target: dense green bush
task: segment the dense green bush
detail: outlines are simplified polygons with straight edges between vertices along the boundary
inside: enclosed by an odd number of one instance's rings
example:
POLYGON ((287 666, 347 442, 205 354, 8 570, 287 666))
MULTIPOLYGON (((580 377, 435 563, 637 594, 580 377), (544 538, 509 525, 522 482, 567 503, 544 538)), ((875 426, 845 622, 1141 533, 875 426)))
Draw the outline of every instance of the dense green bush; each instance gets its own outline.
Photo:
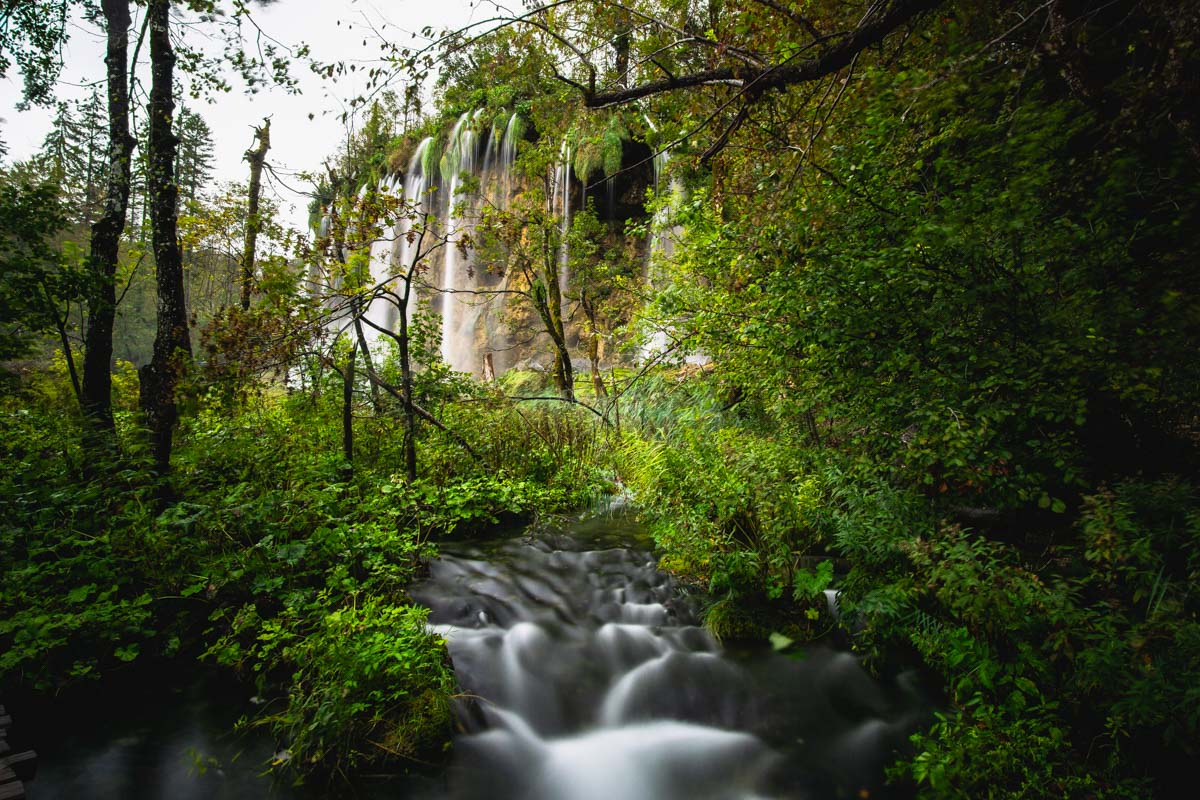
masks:
POLYGON ((1077 525, 1078 541, 1054 547, 1036 564, 1016 548, 951 526, 904 543, 913 574, 899 602, 872 622, 912 641, 927 663, 941 672, 954 705, 930 731, 916 738, 921 753, 911 766, 911 775, 938 793, 972 796, 1151 796, 1151 777, 1164 780, 1160 759, 1194 756, 1200 728, 1198 677, 1200 673, 1200 607, 1189 588, 1200 575, 1198 505, 1194 487, 1172 480, 1153 483, 1131 482, 1087 496, 1077 525))
POLYGON ((249 664, 264 677, 275 667, 290 670, 286 699, 273 700, 265 716, 252 722, 257 725, 268 724, 287 745, 286 753, 277 757, 281 764, 295 761, 305 768, 351 770, 364 761, 439 759, 448 745, 450 730, 450 696, 455 687, 443 641, 426 629, 426 610, 408 605, 395 605, 381 599, 355 596, 350 604, 332 603, 328 592, 322 592, 308 606, 290 606, 269 620, 260 617, 252 604, 242 607, 233 618, 233 628, 253 632, 253 642, 245 651, 230 637, 218 642, 211 651, 222 664, 249 664))
POLYGON ((903 483, 851 450, 815 449, 809 440, 770 430, 756 413, 740 425, 734 415, 714 426, 712 418, 678 423, 649 437, 628 432, 618 460, 622 477, 643 509, 661 549, 663 566, 706 581, 715 596, 706 621, 720 635, 766 637, 787 615, 762 613, 763 603, 800 608, 832 579, 831 562, 843 565, 836 581, 844 620, 866 662, 880 667, 909 652, 938 676, 948 704, 930 729, 915 736, 915 756, 892 770, 894 780, 914 782, 924 794, 952 797, 1133 797, 1165 790, 1167 760, 1193 756, 1200 731, 1200 605, 1191 588, 1200 576, 1200 508, 1194 485, 1178 479, 1130 480, 1084 494, 1078 515, 994 517, 1000 529, 972 530, 948 520, 954 505, 903 483))
MULTIPOLYGON (((303 770, 345 769, 365 760, 428 759, 440 756, 448 734, 449 696, 454 689, 441 641, 427 633, 423 612, 409 604, 405 593, 442 535, 475 535, 494 526, 575 508, 606 484, 597 457, 598 424, 567 409, 533 408, 520 412, 496 398, 440 409, 458 437, 431 430, 418 441, 423 474, 415 484, 404 481, 401 425, 387 412, 356 419, 358 446, 352 466, 343 460, 339 404, 325 395, 253 395, 240 407, 219 394, 195 400, 181 428, 168 495, 160 481, 129 454, 116 465, 84 464, 61 377, 40 377, 27 391, 49 400, 33 405, 31 395, 6 397, 0 416, 0 443, 8 469, 0 477, 0 669, 3 685, 54 689, 84 678, 98 678, 133 661, 203 654, 248 678, 271 704, 257 724, 270 724, 303 770), (462 447, 462 439, 475 443, 473 456, 462 447)), ((130 453, 137 452, 137 429, 123 412, 119 420, 130 453)))
POLYGON ((153 502, 148 473, 131 466, 102 481, 79 475, 80 453, 53 412, 4 404, 0 411, 0 446, 6 468, 0 474, 0 606, 6 610, 0 621, 0 676, 48 690, 80 678, 93 677, 110 667, 133 660, 150 641, 164 648, 154 617, 153 574, 170 546, 153 527, 153 502))

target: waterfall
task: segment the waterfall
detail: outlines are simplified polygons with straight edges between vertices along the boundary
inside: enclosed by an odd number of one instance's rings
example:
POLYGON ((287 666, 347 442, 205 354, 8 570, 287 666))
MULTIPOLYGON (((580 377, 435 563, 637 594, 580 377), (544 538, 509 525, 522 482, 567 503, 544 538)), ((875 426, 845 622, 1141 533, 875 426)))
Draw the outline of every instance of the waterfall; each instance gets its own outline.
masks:
MULTIPOLYGON (((381 335, 378 328, 390 330, 394 323, 394 306, 385 297, 374 297, 377 288, 386 287, 392 276, 392 248, 393 242, 385 222, 385 228, 377 239, 372 242, 369 249, 369 275, 365 282, 364 287, 371 298, 363 312, 362 334, 372 356, 376 353, 381 335)), ((395 184, 383 180, 378 187, 379 194, 391 194, 395 184)))
MULTIPOLYGON (((644 276, 646 286, 651 289, 662 289, 666 278, 665 263, 673 257, 676 243, 683 228, 674 222, 676 212, 683 200, 683 189, 681 181, 676 177, 669 177, 666 197, 661 192, 663 179, 667 177, 667 169, 670 159, 669 151, 663 150, 655 154, 653 159, 654 191, 657 204, 651 221, 644 276)), ((652 330, 639 352, 639 358, 643 362, 660 355, 668 349, 671 326, 661 321, 654 321, 652 330)))
POLYGON ((464 289, 462 277, 467 265, 468 255, 460 245, 464 237, 469 235, 471 225, 469 197, 460 197, 459 190, 462 173, 474 173, 476 136, 471 128, 472 113, 463 113, 452 130, 440 165, 441 176, 447 187, 446 198, 446 221, 443 231, 447 239, 444 249, 441 285, 442 295, 442 358, 455 370, 471 372, 472 342, 463 341, 462 322, 466 301, 456 293, 464 289))
POLYGON ((506 209, 511 199, 512 188, 511 175, 511 170, 515 161, 517 140, 519 131, 519 115, 514 112, 509 118, 504 132, 499 151, 499 161, 497 187, 499 193, 497 205, 502 209, 506 209))
POLYGON ((490 200, 495 195, 494 186, 496 182, 496 174, 495 165, 499 155, 500 141, 495 127, 489 124, 487 137, 484 143, 482 165, 480 169, 480 174, 482 182, 480 195, 490 200))
MULTIPOLYGON (((395 257, 398 273, 402 276, 407 274, 415 259, 419 258, 417 236, 413 229, 414 223, 423 228, 429 204, 428 192, 430 185, 429 177, 425 174, 423 165, 428 151, 433 141, 431 137, 426 137, 418 145, 410 159, 403 186, 403 206, 394 230, 396 238, 395 257), (409 233, 414 233, 413 241, 409 242, 409 233)), ((414 282, 409 288, 409 301, 404 311, 410 327, 418 301, 414 273, 414 282)), ((429 243, 427 239, 424 244, 428 247, 429 243)))
MULTIPOLYGON (((462 114, 455 123, 444 149, 436 153, 432 136, 421 141, 414 150, 402 182, 396 175, 381 182, 374 190, 394 196, 399 201, 393 218, 381 221, 384 229, 368 250, 369 275, 362 278, 368 287, 404 288, 397 285, 420 256, 418 246, 419 231, 429 227, 423 245, 426 251, 437 242, 432 233, 446 239, 436 265, 420 265, 404 313, 411 324, 417 305, 417 288, 440 295, 442 344, 441 357, 455 370, 479 374, 482 359, 476 339, 481 317, 491 301, 474 293, 484 287, 486 276, 473 269, 473 253, 462 243, 469 243, 485 202, 506 209, 514 189, 512 175, 521 123, 516 112, 506 117, 503 125, 492 125, 481 110, 462 114), (468 177, 478 181, 469 192, 463 190, 468 177)), ((364 318, 387 330, 395 330, 398 312, 394 303, 382 298, 368 305, 364 318)), ((364 334, 372 351, 381 334, 369 325, 364 325, 364 334)), ((360 205, 365 201, 370 187, 364 186, 357 197, 360 205)), ((323 217, 320 232, 327 235, 329 222, 323 217)))
POLYGON ((650 238, 646 262, 646 282, 652 287, 661 282, 665 276, 662 264, 674 255, 675 245, 682 231, 682 227, 674 223, 676 213, 683 200, 683 185, 677 176, 669 176, 666 198, 664 203, 660 187, 670 161, 669 151, 663 151, 655 154, 653 161, 654 185, 655 197, 658 202, 651 223, 650 238))
POLYGON ((482 355, 479 351, 477 329, 482 315, 492 301, 476 292, 484 287, 485 276, 473 269, 473 254, 458 243, 470 240, 486 201, 501 208, 507 207, 513 187, 511 174, 520 124, 516 113, 510 115, 503 131, 483 119, 484 111, 462 114, 452 131, 441 164, 441 175, 446 188, 445 201, 446 215, 440 229, 447 238, 440 288, 442 292, 442 358, 455 370, 476 374, 481 370, 482 355), (478 190, 465 193, 460 191, 464 174, 476 178, 478 190))
POLYGON ((569 282, 570 274, 569 259, 570 253, 568 239, 571 223, 570 186, 571 160, 572 150, 565 138, 560 149, 560 160, 555 170, 551 212, 559 217, 561 237, 558 256, 559 264, 559 282, 560 294, 565 296, 569 282))

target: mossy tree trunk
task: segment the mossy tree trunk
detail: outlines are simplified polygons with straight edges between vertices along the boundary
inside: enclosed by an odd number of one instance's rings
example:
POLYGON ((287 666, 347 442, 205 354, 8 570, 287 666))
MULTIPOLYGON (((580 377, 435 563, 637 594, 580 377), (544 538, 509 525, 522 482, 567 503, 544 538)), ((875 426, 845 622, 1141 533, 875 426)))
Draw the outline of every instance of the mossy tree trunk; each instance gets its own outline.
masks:
POLYGON ((170 0, 150 0, 148 7, 152 84, 149 102, 148 185, 157 280, 157 326, 151 362, 140 370, 141 405, 150 434, 151 449, 157 471, 162 475, 169 470, 173 434, 178 418, 176 390, 183 372, 191 358, 190 336, 188 329, 181 254, 178 238, 176 216, 178 193, 174 170, 178 140, 172 129, 174 107, 173 80, 176 57, 170 39, 170 0))
POLYGON ((107 50, 106 54, 108 117, 108 164, 104 203, 101 215, 93 225, 88 263, 92 284, 87 297, 87 319, 80 400, 85 419, 85 446, 92 456, 103 457, 112 441, 113 430, 111 362, 113 353, 113 331, 117 301, 115 283, 120 239, 125 227, 130 192, 132 152, 136 144, 129 127, 128 44, 131 16, 128 0, 103 0, 101 7, 107 33, 107 50))

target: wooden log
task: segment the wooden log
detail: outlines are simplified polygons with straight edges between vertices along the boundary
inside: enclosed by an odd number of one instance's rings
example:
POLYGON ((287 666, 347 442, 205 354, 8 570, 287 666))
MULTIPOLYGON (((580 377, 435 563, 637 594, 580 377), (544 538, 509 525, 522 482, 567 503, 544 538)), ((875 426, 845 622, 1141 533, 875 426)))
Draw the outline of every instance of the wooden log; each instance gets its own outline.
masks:
POLYGON ((10 755, 4 758, 4 762, 19 780, 27 782, 33 780, 36 774, 37 764, 37 755, 35 751, 27 750, 10 755))
POLYGON ((8 767, 0 764, 0 800, 23 800, 26 796, 23 784, 17 780, 15 773, 8 767))

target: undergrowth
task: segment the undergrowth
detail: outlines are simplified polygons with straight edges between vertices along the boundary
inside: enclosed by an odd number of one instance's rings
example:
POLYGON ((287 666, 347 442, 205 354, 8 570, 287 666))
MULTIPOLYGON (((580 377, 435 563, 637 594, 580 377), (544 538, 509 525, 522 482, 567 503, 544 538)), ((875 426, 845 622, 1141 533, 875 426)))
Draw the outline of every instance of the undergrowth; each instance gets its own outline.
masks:
POLYGON ((427 632, 424 613, 405 594, 444 535, 475 535, 496 526, 569 510, 595 496, 607 485, 597 457, 597 433, 591 420, 552 408, 517 408, 494 398, 458 405, 446 398, 439 412, 454 435, 430 429, 419 438, 420 479, 410 484, 403 477, 402 426, 394 415, 359 409, 354 463, 345 463, 340 442, 340 409, 332 396, 266 394, 232 405, 223 397, 199 398, 183 420, 168 486, 158 482, 140 452, 132 411, 119 416, 124 454, 112 464, 83 463, 77 423, 68 402, 30 403, 36 384, 23 395, 4 397, 0 409, 0 443, 8 469, 0 473, 0 682, 2 686, 50 692, 142 663, 176 663, 196 656, 242 675, 267 702, 262 715, 246 724, 269 726, 285 747, 279 766, 300 767, 300 774, 345 772, 369 764, 439 760, 448 742, 453 680, 443 641, 427 632))
POLYGON ((1135 478, 1090 487, 1074 510, 1048 509, 1032 514, 986 517, 987 526, 963 523, 955 498, 925 492, 848 449, 818 444, 803 425, 780 425, 751 407, 721 406, 718 377, 706 375, 680 379, 666 373, 655 380, 676 383, 671 392, 641 396, 623 414, 627 423, 617 458, 620 473, 654 532, 664 567, 707 583, 713 597, 705 622, 718 636, 763 638, 804 614, 819 615, 821 589, 836 585, 843 621, 864 661, 877 669, 908 653, 941 681, 947 700, 930 728, 914 735, 914 756, 893 766, 890 778, 931 797, 1148 797, 1176 790, 1171 763, 1196 755, 1200 731, 1200 598, 1193 589, 1200 577, 1200 504, 1196 485, 1181 477, 1135 478), (672 414, 672 405, 696 399, 694 417, 672 414))

